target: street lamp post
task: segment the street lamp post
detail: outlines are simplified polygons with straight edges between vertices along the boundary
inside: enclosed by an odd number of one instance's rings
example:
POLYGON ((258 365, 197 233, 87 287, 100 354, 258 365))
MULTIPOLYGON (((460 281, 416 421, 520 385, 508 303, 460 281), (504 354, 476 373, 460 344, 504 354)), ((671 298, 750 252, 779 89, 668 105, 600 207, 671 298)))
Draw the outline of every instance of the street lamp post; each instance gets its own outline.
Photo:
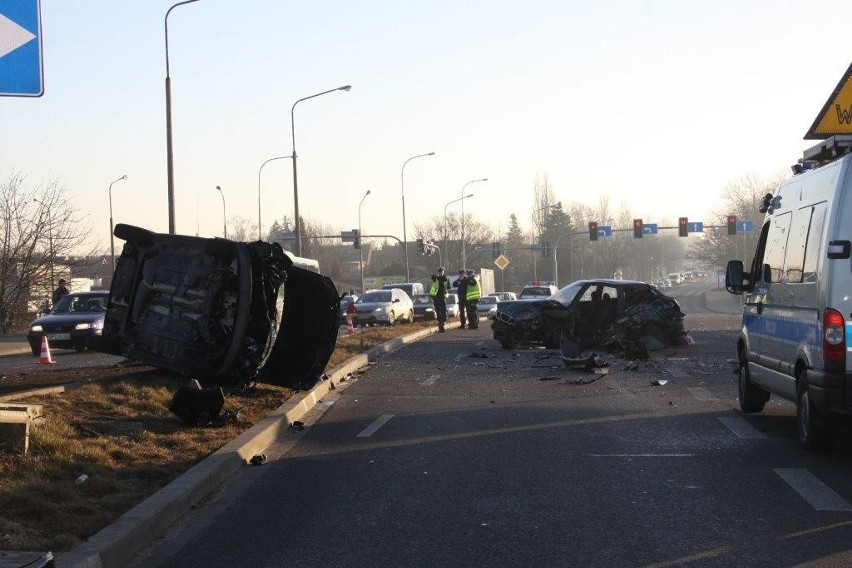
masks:
MULTIPOLYGON (((461 256, 462 262, 460 268, 464 269, 466 261, 465 246, 465 230, 464 207, 464 203, 463 199, 460 199, 461 203, 461 238, 462 252, 461 256)), ((462 188, 461 195, 464 196, 464 192, 467 186, 473 183, 488 181, 488 178, 482 178, 467 182, 462 188)))
MULTIPOLYGON (((361 291, 363 295, 364 289, 364 279, 363 248, 363 240, 359 247, 359 262, 361 286, 361 291)), ((359 241, 362 233, 361 212, 361 207, 364 201, 370 194, 372 190, 367 190, 359 204, 358 211, 358 227, 359 241)))
POLYGON ((119 178, 109 184, 109 199, 110 221, 110 231, 111 253, 111 258, 112 268, 115 272, 115 268, 114 239, 114 234, 113 236, 114 228, 113 222, 112 199, 111 192, 113 184, 123 180, 128 179, 126 174, 119 178))
POLYGON ((167 141, 167 167, 168 189, 168 214, 169 234, 175 234, 175 210, 174 187, 173 153, 172 136, 171 103, 170 75, 168 45, 168 17, 172 10, 177 7, 186 4, 192 3, 199 0, 184 0, 171 6, 167 12, 164 19, 165 23, 165 38, 166 72, 165 84, 166 94, 166 119, 167 141))
POLYGON ((268 163, 272 161, 281 159, 292 158, 292 156, 281 156, 277 157, 271 158, 265 161, 260 165, 258 173, 258 240, 263 240, 262 234, 261 211, 261 174, 264 166, 268 163))
POLYGON ((461 201, 467 198, 473 197, 473 193, 470 193, 459 198, 452 200, 445 205, 444 212, 444 248, 449 260, 448 237, 448 228, 447 213, 447 209, 449 205, 456 202, 461 201))
POLYGON ((50 208, 43 202, 33 197, 33 201, 41 205, 46 211, 47 215, 48 227, 49 247, 50 261, 49 263, 51 280, 51 286, 56 286, 54 270, 54 250, 52 236, 52 221, 50 213, 50 208))
POLYGON ((351 90, 351 85, 345 85, 340 87, 322 92, 299 99, 291 106, 291 124, 292 146, 293 148, 291 158, 292 158, 294 187, 294 206, 295 246, 295 255, 300 257, 302 253, 301 238, 301 227, 298 200, 297 165, 297 157, 295 139, 295 134, 294 111, 297 104, 306 100, 337 91, 347 91, 351 90))
POLYGON ((217 185, 216 188, 219 192, 222 198, 223 208, 223 230, 224 238, 227 239, 227 230, 226 213, 226 209, 225 198, 220 186, 217 185))
POLYGON ((406 219, 405 206, 404 181, 404 174, 405 166, 412 160, 423 157, 433 156, 436 152, 430 152, 424 154, 416 155, 409 158, 403 163, 401 170, 401 185, 402 207, 403 233, 403 243, 405 259, 406 273, 406 282, 411 282, 408 248, 406 219))

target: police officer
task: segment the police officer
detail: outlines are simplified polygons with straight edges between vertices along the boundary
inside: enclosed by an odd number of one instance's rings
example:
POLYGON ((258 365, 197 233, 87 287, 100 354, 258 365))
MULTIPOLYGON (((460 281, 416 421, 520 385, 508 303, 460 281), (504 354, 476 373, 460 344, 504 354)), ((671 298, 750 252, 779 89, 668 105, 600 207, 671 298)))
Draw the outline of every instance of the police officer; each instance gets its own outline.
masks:
POLYGON ((479 317, 477 311, 478 302, 481 296, 481 288, 476 278, 472 269, 468 269, 466 273, 466 279, 467 283, 466 290, 466 301, 467 317, 470 329, 478 329, 479 317))
POLYGON ((454 286, 457 290, 459 305, 460 328, 465 329, 467 320, 466 313, 466 308, 467 280, 464 269, 459 269, 457 278, 454 283, 454 286))
POLYGON ((444 267, 439 267, 437 274, 431 275, 432 283, 430 292, 436 312, 439 332, 445 332, 444 328, 447 317, 446 298, 448 294, 448 287, 449 283, 448 279, 445 275, 445 271, 444 267))

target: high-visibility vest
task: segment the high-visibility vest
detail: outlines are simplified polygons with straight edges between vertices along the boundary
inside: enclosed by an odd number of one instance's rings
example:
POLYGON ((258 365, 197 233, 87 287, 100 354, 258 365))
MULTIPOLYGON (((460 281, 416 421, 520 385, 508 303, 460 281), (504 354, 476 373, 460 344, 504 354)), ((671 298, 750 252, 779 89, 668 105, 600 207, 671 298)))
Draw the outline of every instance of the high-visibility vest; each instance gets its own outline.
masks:
POLYGON ((481 298, 481 290, 478 281, 474 277, 468 285, 466 297, 467 302, 468 301, 481 298))
POLYGON ((439 284, 437 280, 436 280, 432 282, 430 290, 430 294, 432 297, 436 297, 438 293, 439 288, 439 284))

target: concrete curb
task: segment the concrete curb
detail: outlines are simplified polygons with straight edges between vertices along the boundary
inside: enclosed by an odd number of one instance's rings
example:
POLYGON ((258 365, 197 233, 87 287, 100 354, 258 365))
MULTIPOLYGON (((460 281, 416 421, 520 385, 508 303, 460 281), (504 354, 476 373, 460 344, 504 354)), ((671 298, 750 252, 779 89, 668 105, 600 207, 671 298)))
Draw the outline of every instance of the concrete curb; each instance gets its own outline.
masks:
MULTIPOLYGON (((436 328, 429 328, 390 340, 350 359, 328 372, 327 379, 317 384, 309 391, 296 394, 262 420, 156 493, 123 515, 115 522, 94 535, 74 550, 56 556, 57 566, 79 568, 108 568, 124 566, 138 552, 165 532, 171 525, 203 499, 215 491, 224 481, 244 466, 249 459, 271 445, 281 433, 306 414, 333 388, 344 378, 385 354, 393 352, 406 345, 436 332, 436 328)), ((447 324, 448 330, 459 326, 455 324, 447 324)))

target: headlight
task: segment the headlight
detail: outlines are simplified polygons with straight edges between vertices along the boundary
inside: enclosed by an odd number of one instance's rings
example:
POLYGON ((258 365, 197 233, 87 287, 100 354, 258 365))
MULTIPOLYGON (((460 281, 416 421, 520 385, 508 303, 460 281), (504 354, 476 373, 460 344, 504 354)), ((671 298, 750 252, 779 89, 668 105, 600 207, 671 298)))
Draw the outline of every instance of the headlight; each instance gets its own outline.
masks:
POLYGON ((79 323, 75 325, 75 330, 83 330, 88 329, 93 326, 91 325, 93 324, 88 323, 79 323))
POLYGON ((375 309, 374 312, 381 313, 382 313, 386 312, 388 308, 386 307, 379 307, 375 309))
POLYGON ((41 332, 43 331, 43 327, 40 325, 35 325, 31 326, 31 331, 34 332, 41 332))

